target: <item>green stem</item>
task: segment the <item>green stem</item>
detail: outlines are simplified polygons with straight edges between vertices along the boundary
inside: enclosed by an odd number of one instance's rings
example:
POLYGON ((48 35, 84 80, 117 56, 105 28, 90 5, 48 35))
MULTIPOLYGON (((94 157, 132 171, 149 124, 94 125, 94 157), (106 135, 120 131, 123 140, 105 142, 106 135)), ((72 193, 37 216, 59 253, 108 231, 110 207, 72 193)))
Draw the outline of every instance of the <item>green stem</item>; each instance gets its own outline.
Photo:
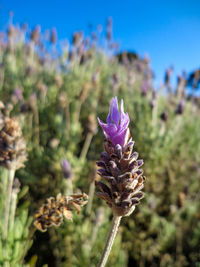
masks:
POLYGON ((68 101, 65 107, 65 112, 66 126, 66 139, 69 140, 70 136, 70 112, 69 107, 69 103, 68 101))
POLYGON ((13 182, 15 174, 15 170, 10 170, 9 172, 9 176, 7 192, 5 206, 4 220, 3 229, 4 229, 2 235, 3 239, 5 240, 7 236, 8 226, 8 221, 10 210, 11 195, 12 191, 13 182))
POLYGON ((157 121, 157 107, 158 109, 157 104, 157 99, 154 108, 153 106, 152 113, 152 128, 156 127, 157 121))
POLYGON ((12 191, 11 198, 11 208, 9 222, 9 229, 12 230, 14 226, 14 222, 16 209, 17 198, 17 194, 18 190, 17 191, 16 189, 12 191))
POLYGON ((93 137, 93 133, 89 132, 86 137, 83 147, 83 148, 80 155, 80 159, 85 159, 86 156, 91 142, 93 137))
POLYGON ((66 195, 69 195, 73 193, 73 187, 72 178, 67 179, 65 180, 66 190, 66 195))
POLYGON ((35 141, 37 148, 39 145, 40 139, 40 135, 39 130, 40 132, 39 127, 39 114, 37 106, 35 107, 33 113, 34 111, 34 119, 33 117, 34 121, 34 125, 35 137, 35 141))
POLYGON ((86 213, 89 214, 91 213, 92 206, 95 190, 95 184, 94 179, 90 184, 89 191, 89 195, 88 193, 89 198, 86 210, 86 213))
POLYGON ((82 103, 80 100, 77 104, 76 102, 76 111, 74 115, 75 121, 75 122, 79 122, 81 107, 82 107, 82 103))
POLYGON ((98 267, 104 267, 107 261, 115 238, 118 231, 119 225, 122 217, 120 216, 114 216, 112 222, 112 224, 110 230, 105 247, 104 246, 104 251, 103 251, 101 259, 98 265, 98 267))

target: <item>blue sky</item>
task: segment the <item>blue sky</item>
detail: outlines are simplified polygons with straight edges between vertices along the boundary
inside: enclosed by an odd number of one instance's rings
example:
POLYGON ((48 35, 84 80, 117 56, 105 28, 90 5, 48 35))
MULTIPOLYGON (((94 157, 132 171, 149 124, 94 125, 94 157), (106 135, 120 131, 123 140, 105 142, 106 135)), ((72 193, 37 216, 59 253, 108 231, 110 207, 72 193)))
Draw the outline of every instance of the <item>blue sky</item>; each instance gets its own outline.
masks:
POLYGON ((70 38, 73 31, 82 30, 88 32, 88 24, 91 23, 95 27, 99 24, 105 25, 106 18, 112 15, 114 30, 114 39, 120 43, 122 49, 137 51, 141 55, 148 53, 151 59, 151 64, 156 76, 156 83, 159 84, 162 80, 166 68, 173 64, 175 70, 175 74, 178 74, 185 70, 189 72, 200 66, 200 1, 196 0, 178 0, 159 1, 153 0, 140 1, 128 0, 101 0, 103 1, 95 0, 59 0, 55 1, 49 0, 0 0, 1 5, 0 14, 0 29, 5 29, 8 19, 8 14, 11 9, 14 13, 14 22, 20 23, 26 22, 32 27, 38 24, 42 26, 42 31, 56 26, 59 39, 70 38))

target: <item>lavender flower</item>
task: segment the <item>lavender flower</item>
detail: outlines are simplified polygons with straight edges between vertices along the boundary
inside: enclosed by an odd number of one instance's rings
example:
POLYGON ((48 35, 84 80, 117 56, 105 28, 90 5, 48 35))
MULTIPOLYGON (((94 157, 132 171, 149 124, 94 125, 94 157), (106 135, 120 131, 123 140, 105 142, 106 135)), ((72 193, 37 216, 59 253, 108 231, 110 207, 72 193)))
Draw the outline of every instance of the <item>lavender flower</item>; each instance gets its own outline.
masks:
POLYGON ((13 92, 12 96, 11 97, 13 103, 16 104, 23 99, 23 97, 22 92, 20 88, 16 88, 13 92))
POLYGON ((185 101, 182 99, 179 103, 175 111, 175 113, 179 115, 183 114, 185 106, 185 101))
POLYGON ((117 101, 117 96, 111 100, 109 113, 107 119, 107 124, 103 123, 99 118, 99 123, 103 130, 105 137, 104 146, 105 150, 101 155, 101 160, 96 163, 99 168, 98 173, 105 182, 97 181, 96 186, 98 189, 97 195, 101 198, 106 201, 107 205, 112 209, 114 216, 127 216, 131 214, 135 208, 135 206, 143 196, 142 190, 145 177, 142 176, 143 172, 140 168, 143 164, 143 160, 138 160, 138 153, 133 151, 134 143, 131 138, 128 141, 129 128, 128 130, 129 120, 129 115, 124 113, 123 100, 121 102, 121 114, 119 111, 117 101))
POLYGON ((142 84, 142 89, 141 87, 142 91, 141 89, 142 96, 146 96, 148 91, 148 83, 145 79, 142 84))
POLYGON ((112 99, 110 105, 109 113, 107 119, 107 123, 103 123, 98 117, 98 121, 104 132, 105 137, 115 146, 118 144, 123 147, 126 143, 128 138, 129 132, 128 126, 130 121, 129 116, 130 115, 124 113, 124 109, 123 100, 121 100, 121 115, 119 111, 117 97, 113 98, 112 99))
POLYGON ((72 169, 70 163, 65 159, 63 159, 61 165, 64 177, 64 178, 68 179, 72 177, 72 169))
POLYGON ((20 88, 16 88, 13 93, 13 94, 17 99, 18 100, 22 100, 23 96, 22 97, 22 92, 20 88))

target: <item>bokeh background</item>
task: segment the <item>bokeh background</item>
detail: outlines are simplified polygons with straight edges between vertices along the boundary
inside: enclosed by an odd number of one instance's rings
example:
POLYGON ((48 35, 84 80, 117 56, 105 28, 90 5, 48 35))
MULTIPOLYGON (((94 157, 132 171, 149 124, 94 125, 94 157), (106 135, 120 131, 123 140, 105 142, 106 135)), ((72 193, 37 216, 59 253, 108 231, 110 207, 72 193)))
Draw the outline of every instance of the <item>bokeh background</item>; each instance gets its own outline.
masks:
MULTIPOLYGON (((189 1, 185 0, 181 1, 160 1, 154 0, 150 2, 148 1, 107 1, 103 0, 99 1, 69 1, 59 0, 56 2, 44 0, 31 1, 27 4, 24 0, 15 1, 10 0, 6 1, 2 0, 0 12, 0 25, 1 29, 6 29, 9 11, 14 11, 14 16, 13 21, 16 23, 22 23, 27 22, 32 28, 40 23, 42 32, 53 27, 57 29, 59 40, 70 39, 72 32, 83 30, 86 35, 96 30, 98 24, 105 26, 107 17, 112 17, 114 24, 113 34, 114 38, 120 45, 120 49, 134 51, 142 55, 147 54, 152 59, 151 64, 156 76, 156 85, 158 86, 162 81, 164 72, 169 66, 173 65, 176 75, 181 74, 183 70, 189 72, 199 67, 200 55, 199 51, 200 39, 199 35, 200 23, 200 16, 199 14, 200 4, 198 0, 189 1)), ((175 78, 174 75, 172 78, 174 83, 175 78)))
MULTIPOLYGON (((113 96, 124 99, 125 109, 129 114, 131 121, 130 128, 135 144, 135 149, 144 161, 144 173, 147 178, 145 186, 145 197, 132 215, 123 220, 108 263, 113 266, 167 266, 171 267, 200 266, 200 197, 199 193, 200 179, 200 102, 199 95, 200 73, 199 65, 200 61, 200 24, 199 1, 45 1, 9 1, 1 1, 0 12, 0 99, 4 105, 0 114, 18 118, 27 144, 28 158, 25 168, 18 170, 16 175, 21 184, 17 199, 16 221, 7 244, 0 243, 0 264, 4 266, 33 266, 96 266, 104 246, 112 215, 109 209, 94 193, 94 180, 99 179, 95 163, 100 157, 103 147, 103 135, 97 124, 96 118, 106 119, 110 101, 113 96), (58 228, 51 227, 46 233, 34 232, 33 219, 34 213, 48 197, 61 193, 68 194, 73 192, 86 192, 90 197, 88 204, 79 214, 74 214, 73 222, 66 221, 58 228), (72 165, 67 178, 62 164, 64 158, 72 165)), ((1 167, 1 185, 4 180, 4 171, 1 167)), ((1 207, 4 200, 1 196, 1 207)))

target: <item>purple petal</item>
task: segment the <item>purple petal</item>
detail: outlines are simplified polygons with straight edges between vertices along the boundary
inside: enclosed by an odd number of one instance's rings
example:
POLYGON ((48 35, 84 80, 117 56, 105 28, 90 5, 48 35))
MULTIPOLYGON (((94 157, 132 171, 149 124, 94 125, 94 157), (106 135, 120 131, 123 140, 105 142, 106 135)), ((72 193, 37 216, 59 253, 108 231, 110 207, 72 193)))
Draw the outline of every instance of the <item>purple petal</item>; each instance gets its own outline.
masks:
POLYGON ((120 115, 118 107, 117 97, 116 97, 112 99, 112 107, 113 105, 112 114, 112 119, 114 123, 114 124, 118 125, 119 123, 120 115))
POLYGON ((122 147, 124 146, 125 138, 127 130, 128 129, 123 130, 125 131, 119 132, 114 136, 112 137, 112 141, 114 145, 120 144, 122 147))
POLYGON ((112 123, 112 118, 111 120, 112 114, 112 99, 110 105, 109 109, 109 113, 107 119, 107 123, 112 123))
POLYGON ((110 124, 112 123, 107 124, 103 123, 98 117, 98 121, 104 132, 106 136, 106 137, 110 137, 111 136, 117 132, 117 128, 115 124, 110 124))
POLYGON ((72 169, 70 163, 65 159, 63 159, 61 163, 61 165, 64 177, 67 179, 71 177, 72 175, 72 169))
POLYGON ((138 160, 137 162, 139 167, 143 165, 143 160, 138 160))
POLYGON ((118 144, 122 146, 124 146, 124 145, 127 141, 128 126, 130 121, 129 117, 127 113, 125 115, 124 110, 123 99, 121 102, 121 114, 119 111, 117 99, 117 97, 113 97, 110 104, 109 113, 107 119, 107 123, 105 123, 98 118, 98 121, 103 130, 105 137, 109 139, 115 146, 118 144))
POLYGON ((125 116, 124 110, 124 106, 123 99, 121 99, 121 121, 123 121, 124 120, 126 115, 125 116))
POLYGON ((127 113, 125 115, 124 111, 124 107, 123 100, 121 100, 121 116, 120 125, 120 129, 127 128, 129 124, 130 121, 129 116, 127 113))
POLYGON ((63 159, 61 164, 63 168, 67 169, 71 168, 71 166, 69 162, 65 159, 63 159))

